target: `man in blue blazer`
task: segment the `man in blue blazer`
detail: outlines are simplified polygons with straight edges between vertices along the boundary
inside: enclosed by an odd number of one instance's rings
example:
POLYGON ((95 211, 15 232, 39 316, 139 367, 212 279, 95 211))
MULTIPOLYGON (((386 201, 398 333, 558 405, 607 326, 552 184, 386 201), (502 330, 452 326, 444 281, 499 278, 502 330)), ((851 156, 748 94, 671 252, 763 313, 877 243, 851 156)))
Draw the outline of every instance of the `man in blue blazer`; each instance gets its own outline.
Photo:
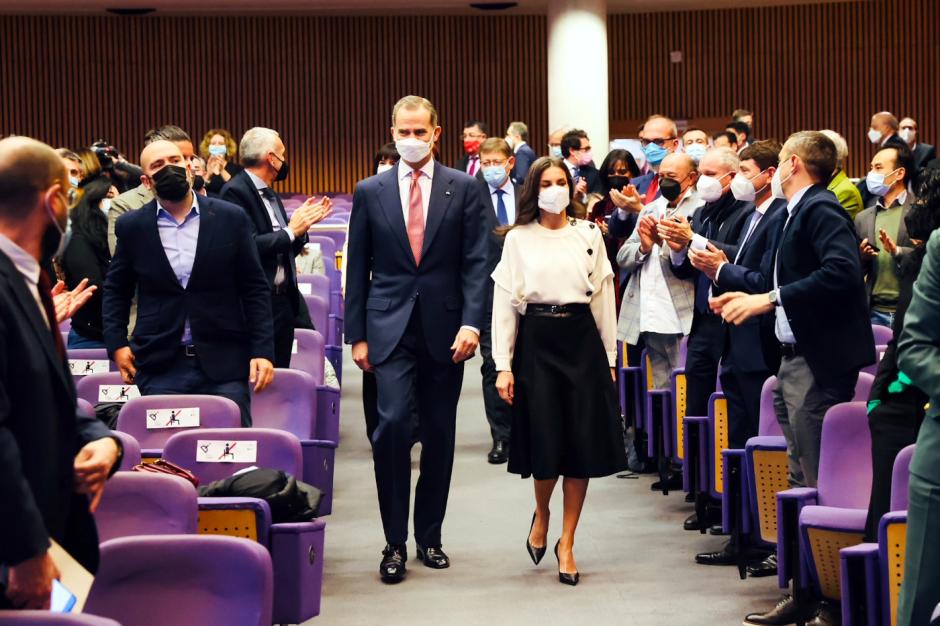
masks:
POLYGON ((50 289, 50 280, 42 266, 50 262, 64 235, 67 220, 69 180, 62 162, 51 147, 23 136, 0 140, 0 477, 0 610, 15 608, 48 609, 52 582, 59 574, 48 550, 53 539, 92 572, 98 565, 98 538, 92 513, 106 479, 119 464, 121 448, 103 422, 77 411, 75 388, 69 370, 50 289))
MULTIPOLYGON (((791 485, 816 487, 823 417, 834 404, 851 401, 860 368, 875 362, 875 350, 854 227, 834 195, 825 188, 836 166, 836 147, 828 137, 816 131, 801 131, 791 136, 783 147, 772 183, 773 196, 787 199, 786 218, 776 246, 765 255, 762 270, 768 292, 750 295, 738 291, 720 295, 713 302, 713 306, 728 322, 740 325, 753 317, 768 314, 781 355, 775 399, 775 411, 787 442, 791 485)), ((788 597, 767 613, 747 615, 744 623, 758 625, 787 624, 811 619, 816 608, 788 597)))
POLYGON ((487 248, 479 183, 462 172, 447 168, 433 161, 431 147, 440 137, 437 112, 427 99, 409 95, 394 105, 392 135, 402 159, 395 168, 360 182, 355 189, 349 229, 347 267, 345 337, 352 346, 352 358, 361 369, 375 372, 378 392, 378 424, 372 439, 376 481, 386 543, 379 571, 385 583, 404 580, 410 492, 410 451, 412 444, 412 406, 418 407, 419 435, 422 444, 421 471, 416 490, 414 526, 418 557, 428 568, 447 568, 450 561, 441 548, 441 529, 445 513, 453 462, 456 412, 463 374, 463 361, 475 354, 484 320, 487 248))
POLYGON ((116 224, 117 246, 105 283, 103 314, 105 342, 126 383, 136 383, 142 394, 212 394, 230 398, 240 406, 243 426, 251 426, 249 382, 260 392, 273 380, 273 335, 270 288, 260 263, 247 213, 239 207, 224 201, 196 195, 190 188, 191 174, 177 146, 169 141, 158 141, 147 146, 141 155, 142 182, 154 192, 155 199, 137 211, 124 214, 116 224), (138 297, 137 321, 132 338, 128 338, 128 315, 135 291, 138 297))
POLYGON ((512 150, 515 161, 510 174, 511 179, 516 185, 523 186, 531 165, 538 157, 535 152, 528 143, 529 139, 529 130, 524 122, 516 121, 509 124, 506 134, 506 141, 512 150))

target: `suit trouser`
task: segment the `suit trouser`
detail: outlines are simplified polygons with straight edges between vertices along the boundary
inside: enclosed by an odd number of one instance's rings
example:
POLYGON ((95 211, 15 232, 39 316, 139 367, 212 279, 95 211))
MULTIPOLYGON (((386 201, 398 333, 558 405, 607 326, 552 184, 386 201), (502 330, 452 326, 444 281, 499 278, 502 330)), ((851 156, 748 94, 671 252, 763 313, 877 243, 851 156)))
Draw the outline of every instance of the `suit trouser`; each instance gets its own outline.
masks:
POLYGON ((708 399, 715 391, 719 363, 723 346, 724 330, 722 326, 722 320, 719 316, 696 312, 688 342, 685 369, 687 385, 687 395, 686 414, 692 416, 708 416, 708 399))
MULTIPOLYGON (((272 295, 272 309, 274 333, 274 341, 275 357, 274 366, 278 368, 289 368, 293 348, 295 319, 296 315, 291 304, 291 297, 284 293, 272 295)), ((326 329, 317 329, 325 337, 326 329)))
POLYGON ((440 547, 442 523, 445 515, 453 465, 456 413, 464 371, 463 364, 444 363, 434 360, 428 350, 418 307, 415 306, 407 328, 398 344, 387 359, 374 366, 377 386, 378 423, 372 438, 374 466, 380 510, 387 544, 403 544, 407 541, 410 494, 413 406, 418 408, 419 438, 422 444, 419 477, 415 492, 414 535, 417 542, 426 547, 440 547))
POLYGON ((362 395, 363 409, 365 420, 367 437, 371 443, 378 421, 377 396, 377 388, 376 379, 374 373, 363 371, 362 376, 362 395))
POLYGON ((496 382, 498 374, 492 354, 492 289, 489 289, 488 302, 485 320, 481 330, 480 343, 481 353, 483 362, 481 366, 482 382, 482 387, 486 417, 490 427, 492 437, 494 441, 509 441, 512 417, 511 408, 507 403, 500 398, 496 386, 496 382))
POLYGON ((139 369, 134 381, 143 395, 204 394, 222 396, 232 400, 240 407, 242 427, 250 427, 252 423, 250 412, 250 397, 247 376, 242 380, 218 382, 209 378, 200 367, 198 357, 185 356, 182 347, 173 361, 164 371, 156 373, 149 372, 144 369, 139 369))
POLYGON ((679 366, 679 350, 682 334, 666 334, 645 332, 641 334, 651 365, 655 389, 666 389, 670 387, 672 371, 679 366))
POLYGON ((852 401, 857 375, 848 377, 834 386, 824 387, 817 383, 804 356, 788 357, 784 356, 777 375, 778 381, 774 393, 774 409, 787 443, 790 479, 791 485, 795 487, 816 487, 818 474, 822 425, 825 414, 834 404, 852 401))
MULTIPOLYGON (((910 474, 905 566, 898 611, 898 626, 924 626, 930 623, 931 614, 940 600, 940 541, 935 540, 940 533, 940 483, 913 472, 910 474)), ((923 428, 934 427, 925 423, 923 428)))
POLYGON ((734 449, 743 449, 749 437, 757 436, 760 422, 760 398, 763 385, 766 380, 771 374, 767 372, 738 372, 732 367, 721 369, 720 377, 722 390, 727 400, 729 429, 729 448, 734 449))

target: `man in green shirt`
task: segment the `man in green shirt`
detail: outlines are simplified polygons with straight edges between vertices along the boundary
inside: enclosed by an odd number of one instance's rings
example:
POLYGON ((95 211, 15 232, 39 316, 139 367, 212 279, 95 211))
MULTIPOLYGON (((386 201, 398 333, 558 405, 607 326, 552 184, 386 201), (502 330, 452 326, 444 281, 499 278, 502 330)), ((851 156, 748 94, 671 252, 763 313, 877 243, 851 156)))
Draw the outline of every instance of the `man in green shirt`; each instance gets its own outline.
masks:
POLYGON ((902 255, 910 251, 911 243, 903 220, 915 198, 907 190, 907 185, 913 172, 910 150, 892 145, 878 151, 872 159, 871 168, 866 178, 866 186, 875 199, 875 203, 858 214, 855 219, 856 230, 861 241, 860 246, 871 310, 871 323, 891 327, 898 300, 898 282, 896 274, 896 267, 902 255))

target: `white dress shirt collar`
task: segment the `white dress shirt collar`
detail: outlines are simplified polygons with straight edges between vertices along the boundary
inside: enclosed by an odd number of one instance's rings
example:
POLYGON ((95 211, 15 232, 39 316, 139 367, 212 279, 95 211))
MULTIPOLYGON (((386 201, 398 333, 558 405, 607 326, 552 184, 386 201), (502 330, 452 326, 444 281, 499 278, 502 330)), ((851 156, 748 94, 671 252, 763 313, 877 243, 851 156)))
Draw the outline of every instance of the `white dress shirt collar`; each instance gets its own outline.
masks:
MULTIPOLYGON (((192 205, 190 210, 184 218, 185 221, 191 214, 199 215, 200 213, 197 198, 199 194, 192 192, 192 205)), ((171 213, 165 209, 157 197, 157 213, 158 217, 163 215, 175 221, 171 213)))
POLYGON ((765 215, 771 204, 774 202, 775 198, 771 196, 758 206, 755 208, 756 212, 763 216, 765 215))
POLYGON ((788 202, 787 207, 788 214, 792 216, 793 211, 802 198, 812 185, 810 184, 802 188, 795 193, 788 202))
POLYGON ((261 190, 269 187, 270 186, 259 177, 255 174, 249 170, 245 170, 245 171, 254 184, 257 189, 261 190))
POLYGON ((40 266, 37 260, 30 254, 4 235, 0 235, 0 252, 6 254, 25 280, 32 285, 37 285, 40 277, 40 266))
MULTIPOLYGON (((398 167, 398 176, 399 180, 412 179, 414 168, 402 160, 399 160, 398 167)), ((419 169, 429 180, 433 180, 433 176, 435 160, 432 158, 419 169)))
POLYGON ((518 152, 520 148, 528 142, 523 141, 516 144, 515 144, 513 148, 513 152, 514 154, 518 152))

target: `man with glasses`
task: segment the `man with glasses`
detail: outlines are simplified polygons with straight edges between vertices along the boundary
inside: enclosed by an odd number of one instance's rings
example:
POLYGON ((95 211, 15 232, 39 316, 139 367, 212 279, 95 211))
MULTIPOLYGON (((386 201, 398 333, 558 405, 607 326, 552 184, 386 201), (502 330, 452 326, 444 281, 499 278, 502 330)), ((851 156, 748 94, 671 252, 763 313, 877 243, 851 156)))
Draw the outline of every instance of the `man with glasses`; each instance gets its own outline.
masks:
MULTIPOLYGON (((521 192, 521 187, 513 182, 509 175, 516 162, 509 145, 501 138, 488 138, 480 148, 481 161, 480 188, 484 210, 484 229, 488 234, 487 277, 492 274, 501 257, 504 238, 494 232, 498 227, 514 224, 516 215, 516 204, 521 192)), ((487 306, 480 337, 480 346, 483 359, 481 369, 485 410, 494 444, 488 455, 488 463, 501 464, 508 461, 511 419, 511 407, 499 397, 496 387, 497 370, 492 355, 492 339, 491 328, 493 289, 493 280, 489 277, 486 300, 487 306)))
POLYGON ((575 186, 575 198, 585 204, 588 193, 604 193, 598 172, 593 162, 590 141, 586 132, 579 129, 572 129, 563 136, 560 145, 563 160, 571 175, 575 186))
POLYGON ((657 187, 661 188, 661 196, 641 209, 635 230, 618 251, 617 263, 631 274, 625 290, 618 325, 618 339, 636 346, 642 335, 652 365, 654 385, 658 390, 669 386, 671 372, 678 364, 679 344, 682 336, 691 332, 695 286, 693 280, 676 277, 671 270, 672 256, 680 252, 684 246, 663 239, 658 227, 662 222, 688 220, 704 203, 694 189, 698 175, 693 161, 686 153, 669 154, 658 164, 657 187))
POLYGON ((488 138, 489 132, 489 128, 486 123, 478 120, 471 120, 464 123, 462 131, 462 145, 464 154, 457 162, 455 169, 462 171, 471 176, 476 176, 480 170, 480 157, 479 150, 483 142, 488 138))
MULTIPOLYGON (((676 152, 679 146, 678 132, 675 122, 671 119, 663 116, 653 115, 646 121, 640 131, 639 135, 642 148, 649 167, 653 172, 658 172, 661 164, 668 155, 676 152)), ((660 197, 659 181, 655 178, 647 190, 644 201, 648 204, 660 197)))

